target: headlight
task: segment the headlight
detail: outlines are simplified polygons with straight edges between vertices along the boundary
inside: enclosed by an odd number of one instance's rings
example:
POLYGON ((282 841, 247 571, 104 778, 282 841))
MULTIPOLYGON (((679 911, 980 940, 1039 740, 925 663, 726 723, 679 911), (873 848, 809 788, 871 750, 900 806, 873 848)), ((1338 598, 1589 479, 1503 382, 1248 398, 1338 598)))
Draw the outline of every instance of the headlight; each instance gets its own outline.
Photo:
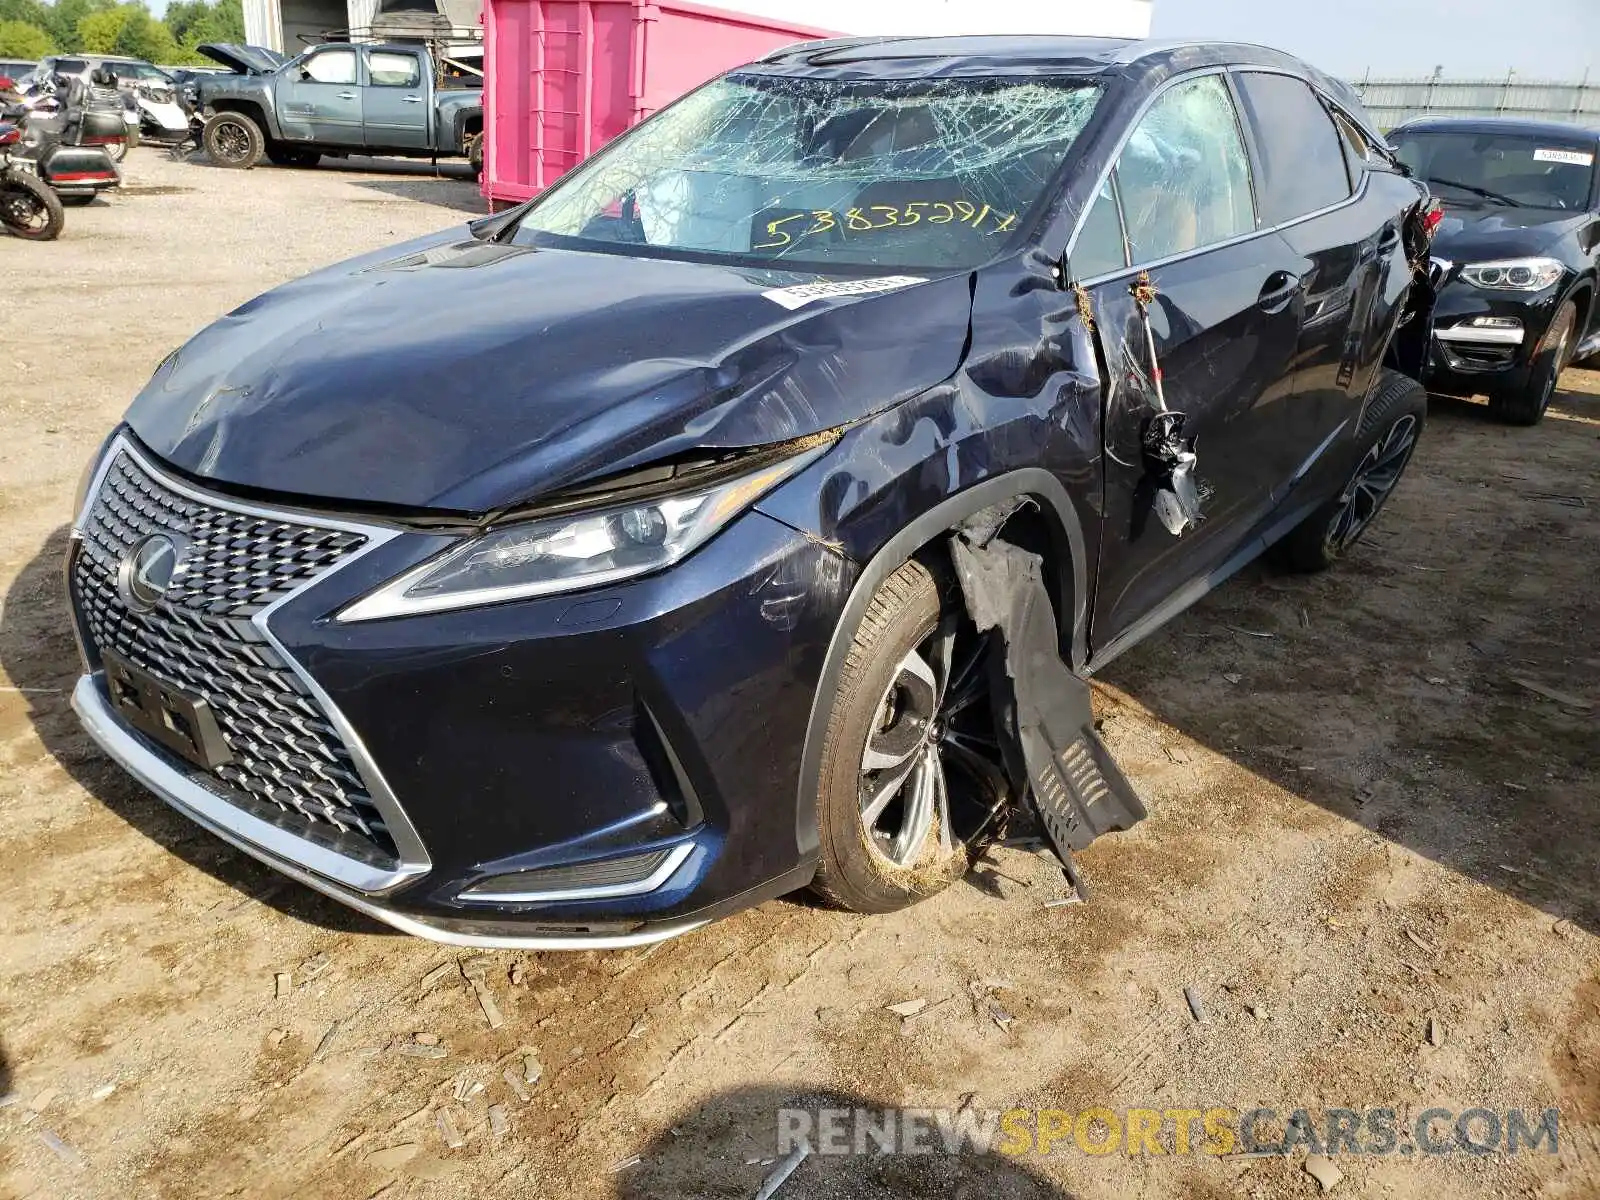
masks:
POLYGON ((1535 293, 1561 280, 1566 268, 1559 260, 1539 257, 1470 264, 1462 269, 1461 278, 1480 288, 1491 290, 1504 290, 1535 293))
POLYGON ((350 622, 462 608, 591 588, 663 569, 683 559, 774 486, 801 470, 827 449, 826 443, 754 472, 698 490, 578 513, 534 519, 500 527, 453 547, 344 609, 337 619, 350 622))

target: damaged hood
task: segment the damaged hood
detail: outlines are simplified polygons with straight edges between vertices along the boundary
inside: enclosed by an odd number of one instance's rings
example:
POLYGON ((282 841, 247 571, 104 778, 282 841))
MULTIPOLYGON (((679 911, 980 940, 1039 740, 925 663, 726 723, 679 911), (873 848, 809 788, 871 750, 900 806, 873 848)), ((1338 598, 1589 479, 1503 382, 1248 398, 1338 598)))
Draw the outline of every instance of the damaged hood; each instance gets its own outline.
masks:
POLYGON ((243 74, 266 74, 288 61, 288 57, 276 51, 264 47, 231 43, 206 43, 196 47, 197 51, 213 61, 235 72, 243 74))
POLYGON ((184 471, 229 485, 343 502, 480 512, 529 500, 552 489, 697 449, 730 449, 778 442, 848 424, 949 378, 959 365, 971 309, 966 273, 925 281, 855 282, 855 293, 808 299, 772 290, 817 282, 814 276, 678 261, 478 242, 459 228, 319 272, 256 298, 214 323, 165 360, 127 413, 129 426, 150 449, 184 471))
POLYGON ((1463 203, 1459 200, 1443 199, 1444 217, 1435 234, 1431 253, 1462 264, 1540 254, 1590 219, 1587 214, 1548 209, 1512 207, 1493 203, 1463 203))

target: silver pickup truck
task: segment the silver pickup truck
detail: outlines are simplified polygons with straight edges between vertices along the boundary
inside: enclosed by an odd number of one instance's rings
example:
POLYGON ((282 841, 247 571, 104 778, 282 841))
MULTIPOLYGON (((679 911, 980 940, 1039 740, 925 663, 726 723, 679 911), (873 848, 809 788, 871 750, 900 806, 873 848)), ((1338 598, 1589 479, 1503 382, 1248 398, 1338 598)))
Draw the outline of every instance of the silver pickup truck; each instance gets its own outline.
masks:
POLYGON ((362 154, 417 157, 465 156, 481 170, 483 115, 481 87, 440 86, 441 74, 430 51, 418 45, 330 43, 311 47, 292 59, 262 47, 234 44, 200 45, 200 52, 231 69, 231 73, 198 77, 198 102, 206 118, 202 140, 209 158, 220 167, 250 168, 264 155, 273 163, 288 166, 312 166, 324 155, 362 154))

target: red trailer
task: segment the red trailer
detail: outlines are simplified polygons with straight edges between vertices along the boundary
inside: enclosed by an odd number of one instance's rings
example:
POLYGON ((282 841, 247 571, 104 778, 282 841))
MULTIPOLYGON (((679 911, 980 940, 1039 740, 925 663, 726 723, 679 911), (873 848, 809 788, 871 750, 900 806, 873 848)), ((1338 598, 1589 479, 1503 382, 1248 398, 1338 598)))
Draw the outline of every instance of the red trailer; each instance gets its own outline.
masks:
POLYGON ((485 153, 481 187, 492 208, 502 208, 532 197, 609 140, 705 80, 792 42, 834 36, 826 31, 675 0, 485 0, 485 153))

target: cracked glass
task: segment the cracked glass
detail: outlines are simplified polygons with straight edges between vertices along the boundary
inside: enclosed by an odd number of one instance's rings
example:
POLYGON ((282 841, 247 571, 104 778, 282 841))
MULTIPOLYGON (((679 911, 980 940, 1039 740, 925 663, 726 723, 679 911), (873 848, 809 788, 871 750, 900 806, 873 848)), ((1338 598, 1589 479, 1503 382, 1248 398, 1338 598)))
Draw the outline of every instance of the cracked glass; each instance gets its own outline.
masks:
MULTIPOLYGON (((1255 231, 1256 225, 1248 161, 1235 110, 1223 77, 1215 75, 1172 87, 1157 100, 1131 134, 1114 170, 1132 266, 1159 261, 1255 231)), ((1114 232, 1118 218, 1109 191, 1099 197, 1085 223, 1085 231, 1100 230, 1092 247, 1080 233, 1080 245, 1097 271, 1117 268, 1114 232)), ((1079 266, 1076 247, 1073 265, 1085 278, 1092 272, 1079 266)))
POLYGON ((723 78, 703 87, 616 141, 560 180, 523 216, 514 239, 600 249, 633 246, 776 265, 968 268, 987 260, 1014 239, 1045 199, 1063 158, 1087 123, 1101 92, 1095 85, 1033 80, 848 81, 747 76, 723 78))

